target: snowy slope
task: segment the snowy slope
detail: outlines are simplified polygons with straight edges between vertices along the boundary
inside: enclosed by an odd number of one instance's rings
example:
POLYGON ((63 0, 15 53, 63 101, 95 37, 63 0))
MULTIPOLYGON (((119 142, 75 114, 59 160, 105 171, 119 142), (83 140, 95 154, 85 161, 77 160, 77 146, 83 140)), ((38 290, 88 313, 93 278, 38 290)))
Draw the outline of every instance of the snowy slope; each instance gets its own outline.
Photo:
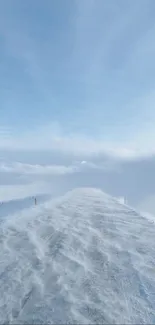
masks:
POLYGON ((15 324, 28 323, 32 324, 49 323, 100 324, 109 323, 118 324, 155 323, 155 225, 148 220, 99 190, 93 189, 77 189, 58 199, 9 217, 0 227, 0 321, 15 324))
MULTIPOLYGON (((34 197, 24 197, 26 198, 18 199, 9 200, 2 202, 0 202, 0 221, 10 215, 10 210, 12 214, 14 214, 20 211, 31 207, 34 206, 34 197)), ((42 203, 48 201, 50 196, 48 194, 46 195, 41 195, 35 196, 37 199, 37 203, 42 203)))

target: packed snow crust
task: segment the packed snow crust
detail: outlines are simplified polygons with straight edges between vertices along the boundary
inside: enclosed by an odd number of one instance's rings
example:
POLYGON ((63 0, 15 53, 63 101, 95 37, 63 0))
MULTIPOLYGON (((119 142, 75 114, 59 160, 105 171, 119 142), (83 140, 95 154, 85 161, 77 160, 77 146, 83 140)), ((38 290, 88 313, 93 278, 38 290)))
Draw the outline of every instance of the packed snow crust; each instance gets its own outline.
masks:
POLYGON ((10 217, 0 224, 0 323, 15 324, 128 324, 155 324, 155 224, 140 215, 99 190, 93 189, 78 189, 68 193, 63 197, 24 211, 10 217))

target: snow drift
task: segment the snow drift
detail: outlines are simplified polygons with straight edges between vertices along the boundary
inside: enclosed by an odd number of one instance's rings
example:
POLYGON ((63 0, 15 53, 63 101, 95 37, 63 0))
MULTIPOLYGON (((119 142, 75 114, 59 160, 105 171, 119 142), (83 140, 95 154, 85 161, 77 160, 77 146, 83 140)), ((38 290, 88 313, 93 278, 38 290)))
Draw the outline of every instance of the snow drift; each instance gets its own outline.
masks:
POLYGON ((19 213, 19 215, 10 216, 7 220, 0 225, 0 323, 15 324, 39 324, 44 323, 59 324, 63 323, 82 324, 101 324, 108 323, 118 324, 155 323, 155 225, 145 217, 141 216, 131 209, 105 194, 99 190, 91 189, 80 189, 73 191, 58 199, 19 213))

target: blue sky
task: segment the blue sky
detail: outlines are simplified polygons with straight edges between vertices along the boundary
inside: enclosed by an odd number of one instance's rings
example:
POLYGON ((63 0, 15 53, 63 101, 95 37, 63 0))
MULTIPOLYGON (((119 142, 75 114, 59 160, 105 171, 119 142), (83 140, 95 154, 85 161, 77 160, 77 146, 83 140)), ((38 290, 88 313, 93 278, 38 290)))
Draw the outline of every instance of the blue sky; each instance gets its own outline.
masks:
MULTIPOLYGON (((89 160, 89 167, 108 160, 112 169, 116 170, 116 160, 125 166, 141 166, 146 159, 145 172, 149 171, 149 165, 154 160, 155 146, 155 59, 155 0, 147 0, 126 1, 120 0, 52 0, 40 1, 0 0, 0 147, 4 170, 4 161, 13 162, 12 169, 17 170, 20 162, 33 165, 32 169, 38 163, 64 165, 69 162, 75 166, 77 161, 89 160)), ((154 194, 153 188, 150 195, 154 194)))
POLYGON ((154 38, 155 32, 154 13, 155 5, 154 0, 126 1, 78 0, 52 1, 0 1, 0 21, 1 49, 0 53, 1 113, 1 130, 7 132, 26 133, 32 129, 39 132, 40 128, 57 124, 65 134, 76 133, 106 141, 117 141, 121 144, 125 141, 133 141, 146 125, 150 133, 150 125, 154 128, 155 115, 154 108, 154 78, 155 68, 154 59, 155 49, 154 38))

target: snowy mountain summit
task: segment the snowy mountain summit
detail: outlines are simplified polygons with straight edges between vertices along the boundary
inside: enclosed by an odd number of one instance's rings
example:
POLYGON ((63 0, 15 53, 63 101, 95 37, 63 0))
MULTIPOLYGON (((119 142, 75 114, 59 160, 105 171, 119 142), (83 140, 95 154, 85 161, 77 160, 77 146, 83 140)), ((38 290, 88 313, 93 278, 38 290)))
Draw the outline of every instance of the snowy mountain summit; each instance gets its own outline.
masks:
POLYGON ((63 197, 24 211, 16 215, 8 217, 0 226, 0 323, 15 324, 63 324, 149 324, 155 323, 155 224, 113 198, 96 189, 78 189, 68 193, 63 197))

